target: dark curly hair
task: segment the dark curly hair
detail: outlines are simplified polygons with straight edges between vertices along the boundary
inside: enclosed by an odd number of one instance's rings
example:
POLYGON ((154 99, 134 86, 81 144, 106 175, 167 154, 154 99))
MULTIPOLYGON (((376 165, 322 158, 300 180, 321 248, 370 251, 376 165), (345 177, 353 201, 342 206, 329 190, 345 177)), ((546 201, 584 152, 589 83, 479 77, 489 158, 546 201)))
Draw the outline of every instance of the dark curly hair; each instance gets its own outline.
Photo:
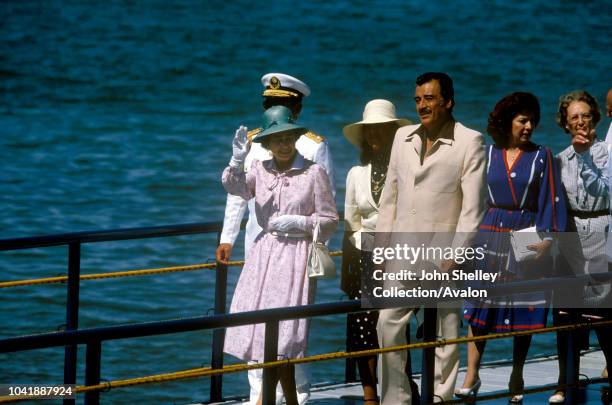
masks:
POLYGON ((507 147, 511 134, 512 121, 519 114, 532 115, 534 127, 538 126, 540 119, 540 106, 537 97, 530 93, 526 92, 515 92, 506 96, 497 102, 493 110, 489 115, 487 129, 487 131, 493 139, 496 145, 503 148, 507 147))
POLYGON ((567 126, 567 109, 572 102, 577 101, 582 101, 589 105, 592 118, 593 128, 597 125, 601 118, 601 114, 596 99, 587 92, 583 90, 576 90, 564 95, 559 98, 559 105, 556 120, 558 125, 567 133, 569 133, 567 126))

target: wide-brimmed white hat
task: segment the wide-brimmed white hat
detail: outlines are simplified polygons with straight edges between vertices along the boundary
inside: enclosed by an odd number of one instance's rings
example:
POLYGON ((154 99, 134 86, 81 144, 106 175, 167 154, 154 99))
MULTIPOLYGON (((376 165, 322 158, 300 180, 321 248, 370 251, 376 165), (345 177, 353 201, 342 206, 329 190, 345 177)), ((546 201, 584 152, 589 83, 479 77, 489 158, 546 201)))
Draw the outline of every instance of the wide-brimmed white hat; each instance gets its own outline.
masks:
POLYGON ((368 102, 364 109, 363 116, 363 120, 352 124, 346 125, 343 129, 344 136, 346 137, 349 142, 358 147, 362 147, 363 135, 363 125, 379 124, 391 122, 397 123, 398 127, 404 126, 412 124, 410 120, 396 117, 396 110, 394 104, 388 100, 380 99, 375 99, 368 102))

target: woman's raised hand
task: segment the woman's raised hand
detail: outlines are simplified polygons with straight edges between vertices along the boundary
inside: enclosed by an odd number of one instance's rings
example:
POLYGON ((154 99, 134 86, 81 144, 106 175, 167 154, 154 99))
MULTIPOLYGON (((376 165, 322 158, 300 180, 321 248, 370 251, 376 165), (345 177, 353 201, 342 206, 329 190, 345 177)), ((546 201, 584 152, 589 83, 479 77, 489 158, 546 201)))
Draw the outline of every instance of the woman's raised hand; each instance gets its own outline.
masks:
POLYGON ((572 145, 574 148, 575 152, 579 154, 584 152, 588 150, 592 145, 593 141, 595 137, 595 129, 586 130, 584 129, 579 129, 576 134, 572 138, 572 145))
POLYGON ((247 129, 245 126, 241 126, 236 130, 232 145, 232 157, 228 165, 234 168, 242 168, 244 164, 245 159, 250 149, 250 142, 248 142, 247 133, 247 129))

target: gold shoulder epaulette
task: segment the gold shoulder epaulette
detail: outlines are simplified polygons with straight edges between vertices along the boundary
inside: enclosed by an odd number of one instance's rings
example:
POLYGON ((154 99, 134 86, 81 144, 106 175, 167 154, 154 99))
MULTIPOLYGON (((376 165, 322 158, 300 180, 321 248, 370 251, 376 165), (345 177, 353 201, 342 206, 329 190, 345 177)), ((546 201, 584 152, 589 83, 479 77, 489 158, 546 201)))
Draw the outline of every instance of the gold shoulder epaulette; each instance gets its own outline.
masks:
POLYGON ((261 132, 264 129, 260 127, 249 131, 247 133, 247 137, 249 141, 252 141, 255 136, 261 132))
POLYGON ((318 143, 320 143, 324 141, 325 139, 325 137, 316 133, 312 132, 313 131, 309 131, 303 135, 318 143))

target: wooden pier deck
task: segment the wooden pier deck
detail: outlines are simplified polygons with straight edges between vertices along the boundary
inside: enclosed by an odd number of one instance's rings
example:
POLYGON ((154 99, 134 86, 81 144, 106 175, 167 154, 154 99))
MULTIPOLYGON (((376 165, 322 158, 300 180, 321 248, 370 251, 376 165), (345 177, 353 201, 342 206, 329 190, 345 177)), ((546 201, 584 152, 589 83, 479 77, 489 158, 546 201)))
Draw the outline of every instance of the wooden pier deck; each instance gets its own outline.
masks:
MULTIPOLYGON (((527 360, 524 371, 525 386, 526 390, 539 387, 550 388, 542 392, 527 393, 523 401, 523 405, 538 404, 548 404, 548 397, 555 391, 551 387, 557 383, 558 365, 556 356, 545 356, 527 360)), ((607 385, 601 380, 601 373, 605 365, 604 357, 600 350, 590 350, 582 354, 580 369, 581 379, 593 382, 581 389, 575 403, 588 405, 601 404, 600 400, 602 387, 607 385)), ((320 405, 359 405, 363 403, 360 383, 325 383, 314 385, 311 390, 311 397, 307 404, 320 405)), ((508 379, 511 371, 511 359, 484 364, 481 369, 482 386, 478 396, 482 398, 476 402, 490 405, 507 404, 508 398, 485 399, 487 395, 499 394, 507 390, 508 379)), ((217 404, 241 404, 248 402, 246 398, 238 400, 230 400, 217 404)), ((465 369, 461 368, 458 379, 459 383, 463 380, 465 369)), ((416 374, 414 379, 420 385, 420 375, 416 374)))

